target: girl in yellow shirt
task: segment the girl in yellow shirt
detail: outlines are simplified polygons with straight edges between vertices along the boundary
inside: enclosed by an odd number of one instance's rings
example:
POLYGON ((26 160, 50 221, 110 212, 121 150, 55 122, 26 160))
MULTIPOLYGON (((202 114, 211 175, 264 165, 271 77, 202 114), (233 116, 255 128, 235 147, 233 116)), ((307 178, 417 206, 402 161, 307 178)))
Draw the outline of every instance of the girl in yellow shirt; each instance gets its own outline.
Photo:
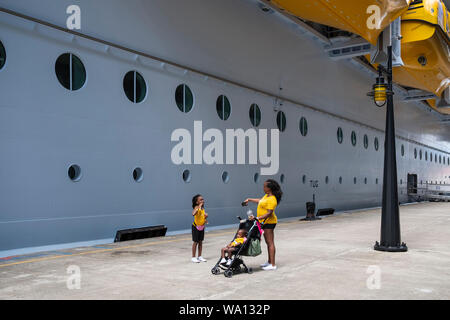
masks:
POLYGON ((263 198, 260 199, 256 198, 249 198, 245 200, 245 205, 249 202, 253 202, 258 204, 257 211, 257 220, 263 222, 264 237, 268 248, 268 262, 260 266, 265 270, 276 270, 275 257, 274 231, 276 225, 278 221, 275 213, 275 209, 281 200, 282 195, 283 193, 278 183, 275 180, 269 179, 264 182, 263 190, 265 194, 263 198))
POLYGON ((208 261, 202 257, 202 243, 204 239, 204 230, 207 220, 208 215, 205 211, 204 206, 204 198, 199 194, 193 197, 192 201, 192 205, 193 209, 192 214, 194 218, 194 221, 192 225, 192 238, 193 242, 192 249, 192 262, 196 263, 208 261), (197 246, 198 248, 198 259, 196 256, 197 246))

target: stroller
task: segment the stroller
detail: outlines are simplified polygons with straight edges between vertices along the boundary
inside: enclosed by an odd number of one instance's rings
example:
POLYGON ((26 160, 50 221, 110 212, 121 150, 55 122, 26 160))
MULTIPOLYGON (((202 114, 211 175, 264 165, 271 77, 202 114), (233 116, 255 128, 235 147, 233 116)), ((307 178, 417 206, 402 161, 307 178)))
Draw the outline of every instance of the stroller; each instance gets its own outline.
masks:
POLYGON ((236 217, 240 220, 240 224, 238 229, 245 229, 247 232, 247 239, 239 249, 238 251, 233 254, 231 264, 227 266, 220 263, 221 257, 216 264, 211 270, 212 274, 216 275, 220 274, 221 270, 225 271, 224 273, 225 277, 230 278, 235 274, 244 272, 249 274, 253 273, 252 268, 247 267, 241 257, 244 256, 256 256, 261 254, 260 243, 260 235, 261 237, 260 229, 258 225, 259 223, 256 219, 252 221, 248 219, 244 220, 239 217, 236 217), (252 249, 257 249, 250 252, 249 247, 252 247, 252 249))

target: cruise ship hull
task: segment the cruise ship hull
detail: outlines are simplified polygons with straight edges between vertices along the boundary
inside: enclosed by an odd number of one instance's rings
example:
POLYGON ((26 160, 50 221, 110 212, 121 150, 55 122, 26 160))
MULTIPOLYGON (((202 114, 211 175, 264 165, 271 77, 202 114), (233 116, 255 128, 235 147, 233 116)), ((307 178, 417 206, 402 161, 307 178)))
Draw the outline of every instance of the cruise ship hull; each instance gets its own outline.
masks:
MULTIPOLYGON (((381 200, 383 166, 385 110, 374 105, 366 96, 375 80, 351 63, 331 61, 320 44, 303 31, 274 15, 260 10, 256 2, 239 0, 153 1, 78 1, 82 17, 79 35, 62 31, 52 26, 65 27, 71 1, 43 1, 37 2, 5 0, 1 2, 0 23, 0 39, 7 52, 6 63, 0 71, 0 251, 88 241, 111 241, 118 230, 164 224, 171 233, 191 229, 191 197, 199 192, 205 197, 210 228, 233 224, 237 215, 245 214, 240 204, 245 198, 263 196, 263 180, 270 178, 280 181, 283 174, 283 199, 275 212, 280 219, 305 215, 305 202, 315 199, 317 208, 333 208, 337 211, 380 206, 381 200), (249 108, 256 103, 261 111, 261 122, 255 130, 277 129, 277 113, 282 110, 286 117, 286 128, 279 136, 279 171, 274 175, 261 177, 255 182, 255 174, 260 172, 261 164, 174 164, 170 156, 176 143, 170 140, 174 130, 184 129, 194 135, 194 121, 202 121, 203 130, 216 129, 225 134, 227 129, 250 129, 249 108), (75 91, 68 90, 61 85, 55 73, 55 62, 64 52, 80 57, 87 74, 83 87, 75 91), (132 103, 123 91, 124 76, 130 71, 137 71, 145 79, 147 94, 141 103, 132 103), (175 91, 180 84, 186 84, 194 95, 194 104, 190 112, 180 112, 175 100, 175 91), (225 122, 217 115, 216 102, 220 95, 228 96, 232 113, 225 122), (79 180, 71 181, 67 172, 73 164, 80 168, 79 180), (299 124, 301 117, 307 119, 308 129, 306 136, 301 134, 299 124), (134 168, 141 168, 143 175, 138 183, 133 177, 134 168), (339 143, 337 136, 338 127, 343 130, 343 142, 339 143), (182 180, 185 169, 190 171, 189 182, 182 180), (225 171, 230 179, 225 183, 222 178, 225 171), (352 145, 352 131, 356 136, 356 145, 352 145), (380 144, 375 150, 375 138, 380 144)), ((408 173, 417 174, 419 186, 431 182, 439 184, 450 181, 450 132, 434 116, 413 105, 396 100, 397 156, 400 202, 408 202, 406 183, 408 173), (433 155, 433 162, 418 159, 419 152, 433 155)))

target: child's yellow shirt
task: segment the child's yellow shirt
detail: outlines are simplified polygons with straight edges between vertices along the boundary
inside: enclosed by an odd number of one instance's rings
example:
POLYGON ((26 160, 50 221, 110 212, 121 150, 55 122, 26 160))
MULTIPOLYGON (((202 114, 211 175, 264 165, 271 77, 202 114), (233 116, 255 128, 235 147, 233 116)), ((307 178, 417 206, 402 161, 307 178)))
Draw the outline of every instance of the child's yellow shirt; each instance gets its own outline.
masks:
POLYGON ((195 214, 194 219, 194 226, 203 226, 205 223, 205 210, 203 209, 199 209, 197 213, 195 214))
POLYGON ((231 242, 229 246, 235 247, 236 246, 241 245, 245 242, 245 238, 237 238, 232 242, 231 242))

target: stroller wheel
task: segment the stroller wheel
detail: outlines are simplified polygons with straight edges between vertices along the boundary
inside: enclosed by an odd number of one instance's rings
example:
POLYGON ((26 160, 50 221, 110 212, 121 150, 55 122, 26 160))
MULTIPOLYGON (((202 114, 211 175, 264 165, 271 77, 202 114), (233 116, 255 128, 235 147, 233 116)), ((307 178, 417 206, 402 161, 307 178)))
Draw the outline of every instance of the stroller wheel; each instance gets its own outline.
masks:
POLYGON ((247 271, 248 274, 252 274, 253 273, 253 269, 252 268, 248 268, 247 271))
POLYGON ((220 273, 220 268, 216 267, 214 267, 211 271, 213 275, 216 275, 220 273))
POLYGON ((232 270, 226 270, 224 274, 226 276, 224 277, 231 278, 233 274, 232 270))

